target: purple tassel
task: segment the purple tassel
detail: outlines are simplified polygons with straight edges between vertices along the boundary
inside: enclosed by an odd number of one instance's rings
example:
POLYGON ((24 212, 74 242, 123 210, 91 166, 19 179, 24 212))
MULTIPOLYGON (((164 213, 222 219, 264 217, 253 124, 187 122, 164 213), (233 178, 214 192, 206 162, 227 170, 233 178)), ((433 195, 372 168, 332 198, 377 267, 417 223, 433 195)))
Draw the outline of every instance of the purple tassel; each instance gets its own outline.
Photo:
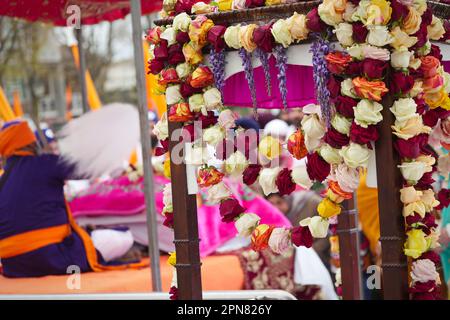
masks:
POLYGON ((266 89, 268 96, 272 96, 271 79, 269 61, 269 57, 268 53, 264 51, 259 48, 256 49, 256 54, 260 61, 264 72, 266 89))
POLYGON ((252 59, 251 61, 252 56, 250 52, 249 54, 244 48, 240 48, 242 49, 239 49, 239 56, 240 56, 242 60, 242 64, 244 68, 245 74, 246 79, 248 83, 251 95, 253 107, 254 111, 255 116, 257 112, 257 106, 256 93, 254 79, 253 70, 252 59))
POLYGON ((313 75, 315 87, 316 99, 320 106, 321 110, 322 116, 328 128, 330 128, 331 124, 331 112, 330 93, 327 87, 327 82, 330 75, 326 62, 325 57, 329 52, 333 50, 333 46, 328 40, 328 39, 319 34, 313 34, 316 38, 311 47, 310 52, 312 52, 313 60, 312 58, 313 68, 313 75))
POLYGON ((282 101, 284 109, 287 109, 288 106, 287 101, 287 81, 286 77, 287 59, 287 49, 282 46, 283 45, 279 45, 274 48, 276 60, 276 65, 278 69, 278 73, 277 77, 279 85, 279 89, 281 94, 282 101))
POLYGON ((225 53, 223 49, 221 52, 217 52, 212 48, 210 52, 210 58, 211 68, 214 75, 215 83, 215 85, 223 95, 223 91, 225 83, 225 66, 226 62, 225 57, 225 53))

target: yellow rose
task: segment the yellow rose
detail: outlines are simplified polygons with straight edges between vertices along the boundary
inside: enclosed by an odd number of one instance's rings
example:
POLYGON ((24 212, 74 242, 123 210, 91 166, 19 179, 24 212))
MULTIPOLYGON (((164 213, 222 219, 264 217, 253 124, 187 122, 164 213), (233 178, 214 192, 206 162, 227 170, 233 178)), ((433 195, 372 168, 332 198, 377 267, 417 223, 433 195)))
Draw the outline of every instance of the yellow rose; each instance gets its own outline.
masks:
POLYGON ((332 201, 328 198, 324 198, 319 204, 317 208, 317 210, 320 216, 324 218, 329 218, 340 214, 341 212, 341 207, 337 204, 332 201))
POLYGON ((306 17, 305 15, 301 15, 294 11, 294 15, 287 19, 288 27, 289 30, 293 39, 297 41, 301 41, 302 40, 307 39, 309 31, 306 25, 306 17))
POLYGON ((431 133, 431 128, 424 125, 422 119, 420 115, 416 114, 415 116, 405 121, 395 121, 394 126, 392 126, 393 132, 396 136, 402 139, 409 139, 421 133, 431 133))
POLYGON ((390 2, 383 0, 371 0, 369 6, 367 10, 367 18, 366 25, 386 25, 390 20, 392 12, 392 8, 390 6, 390 2))
POLYGON ((219 0, 215 2, 217 2, 219 11, 230 11, 232 8, 232 0, 219 0))
POLYGON ((326 195, 326 197, 332 201, 332 202, 337 203, 342 203, 345 199, 345 198, 341 196, 336 194, 330 189, 328 189, 326 195))
POLYGON ((263 156, 270 160, 271 160, 280 156, 282 151, 282 147, 280 143, 279 139, 275 138, 271 136, 265 136, 260 142, 258 146, 258 153, 263 156))
POLYGON ((396 26, 391 32, 391 36, 393 37, 393 41, 390 43, 390 47, 391 46, 397 50, 400 50, 402 47, 407 48, 411 47, 415 44, 416 44, 418 40, 417 37, 413 37, 409 36, 406 32, 402 31, 399 26, 396 26))
POLYGON ((175 266, 176 264, 176 252, 174 251, 175 252, 171 252, 169 257, 167 261, 168 264, 172 266, 175 266))
POLYGON ((170 164, 170 157, 168 157, 164 162, 163 169, 163 173, 165 177, 170 179, 171 175, 170 164))
POLYGON ((191 42, 188 43, 184 45, 182 50, 186 60, 186 62, 192 65, 196 65, 203 61, 203 57, 201 49, 201 46, 197 43, 191 41, 191 42))
POLYGON ((206 44, 207 40, 207 34, 208 32, 214 25, 213 21, 209 19, 205 19, 205 16, 197 16, 197 18, 190 24, 189 29, 189 37, 192 42, 196 43, 200 46, 202 47, 206 44))
POLYGON ((447 92, 443 89, 442 88, 439 92, 435 93, 431 93, 425 94, 425 101, 429 106, 432 109, 436 109, 434 108, 440 107, 446 110, 450 110, 450 99, 447 92))
POLYGON ((242 45, 245 49, 246 51, 250 52, 254 51, 257 47, 253 40, 253 34, 254 30, 258 27, 256 24, 249 24, 251 25, 242 26, 239 30, 239 38, 242 45))
POLYGON ((419 30, 422 20, 421 16, 414 7, 409 7, 409 11, 407 17, 403 20, 403 24, 402 29, 409 35, 416 33, 419 30))
POLYGON ((156 82, 152 88, 154 94, 159 95, 164 95, 166 91, 167 85, 168 84, 161 84, 159 80, 158 79, 162 76, 158 75, 157 78, 158 78, 156 82))
POLYGON ((278 5, 282 3, 282 0, 265 0, 265 5, 267 6, 278 5))
POLYGON ((423 231, 419 229, 413 229, 407 232, 407 239, 404 245, 404 251, 405 255, 409 256, 415 259, 419 258, 422 254, 428 250, 429 244, 423 231))

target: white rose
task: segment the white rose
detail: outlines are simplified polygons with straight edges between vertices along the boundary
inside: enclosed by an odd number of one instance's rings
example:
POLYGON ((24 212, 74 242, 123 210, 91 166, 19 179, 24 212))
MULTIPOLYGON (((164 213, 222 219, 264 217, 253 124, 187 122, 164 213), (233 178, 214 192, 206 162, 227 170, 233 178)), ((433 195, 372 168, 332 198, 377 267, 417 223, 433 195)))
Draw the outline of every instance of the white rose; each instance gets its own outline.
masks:
POLYGON ((327 163, 332 164, 339 164, 342 162, 342 158, 340 155, 339 150, 332 147, 328 144, 325 144, 320 147, 319 152, 320 155, 327 163))
POLYGON ((407 96, 413 98, 417 96, 423 92, 423 82, 419 80, 415 80, 413 87, 408 93, 407 96))
POLYGON ((223 182, 220 182, 212 186, 207 189, 207 201, 212 204, 218 204, 223 200, 230 198, 232 194, 230 190, 228 188, 223 182))
POLYGON ((414 184, 421 179, 423 175, 426 171, 427 167, 425 163, 418 161, 413 161, 411 162, 404 162, 400 165, 397 167, 399 167, 403 177, 406 181, 413 182, 414 184))
POLYGON ((203 96, 207 110, 213 110, 218 108, 222 106, 222 99, 220 91, 216 88, 211 88, 204 92, 203 96))
POLYGON ((335 29, 334 31, 339 42, 342 46, 352 46, 353 44, 353 40, 352 36, 353 32, 353 28, 351 24, 349 23, 343 22, 345 23, 340 23, 335 29))
POLYGON ((432 166, 436 163, 436 159, 433 156, 429 155, 421 155, 414 160, 422 162, 426 165, 425 172, 430 172, 433 170, 432 166))
POLYGON ((180 92, 180 85, 173 85, 166 88, 166 101, 167 105, 171 105, 179 103, 183 98, 180 92))
POLYGON ((173 44, 177 43, 176 38, 176 30, 172 27, 168 27, 161 33, 160 38, 163 39, 167 40, 169 46, 173 44))
POLYGON ((353 13, 352 20, 356 22, 356 21, 360 21, 364 23, 365 24, 367 20, 368 11, 370 4, 371 6, 371 1, 369 0, 361 0, 358 5, 355 12, 353 13))
POLYGON ((260 217, 257 215, 253 213, 246 213, 242 215, 241 215, 235 223, 235 226, 238 232, 239 236, 244 237, 248 237, 252 234, 253 230, 257 227, 260 221, 260 217))
POLYGON ((310 114, 304 116, 301 121, 301 127, 306 137, 312 139, 320 139, 324 136, 325 132, 326 131, 325 126, 322 121, 320 121, 317 114, 310 114))
POLYGON ((237 119, 237 115, 231 110, 229 109, 225 109, 219 114, 218 121, 219 125, 225 129, 230 129, 236 127, 235 120, 237 119))
POLYGON ((207 148, 200 145, 195 145, 191 148, 186 147, 185 150, 186 151, 185 160, 186 164, 197 165, 199 165, 206 164, 210 158, 207 148))
POLYGON ((371 26, 369 29, 369 33, 367 39, 368 43, 375 46, 382 47, 392 42, 392 37, 389 32, 388 28, 385 26, 371 26))
POLYGON ((413 55, 410 60, 409 66, 408 67, 412 69, 417 70, 421 65, 421 59, 419 58, 415 58, 413 55))
POLYGON ((309 177, 305 165, 301 165, 303 166, 298 166, 293 168, 291 173, 291 177, 294 183, 306 189, 310 189, 312 187, 313 183, 309 177))
POLYGON ((353 46, 346 48, 347 53, 354 58, 358 60, 362 60, 364 57, 364 50, 363 52, 364 47, 358 44, 353 45, 353 46))
POLYGON ((367 146, 354 143, 350 143, 350 146, 344 146, 339 152, 343 159, 345 163, 351 168, 363 167, 367 167, 368 161, 370 156, 370 152, 367 146))
POLYGON ((334 26, 343 21, 343 17, 342 14, 337 13, 335 9, 335 0, 324 0, 318 7, 318 13, 322 21, 329 25, 334 26))
POLYGON ((355 92, 354 86, 351 78, 347 78, 341 82, 341 94, 352 98, 358 98, 358 97, 355 92))
POLYGON ((213 11, 215 7, 214 7, 209 4, 204 3, 206 2, 198 2, 194 4, 191 9, 192 14, 204 14, 208 13, 213 12, 213 11))
POLYGON ((190 110, 193 112, 201 112, 206 113, 206 110, 204 98, 202 94, 195 94, 191 96, 190 96, 188 101, 190 110))
POLYGON ((425 0, 413 0, 413 6, 418 12, 421 15, 426 11, 427 7, 427 1, 425 0))
POLYGON ((171 183, 167 183, 164 187, 163 192, 163 201, 164 207, 168 207, 172 206, 172 188, 171 183))
POLYGON ((331 124, 335 130, 336 129, 340 133, 348 135, 350 131, 350 129, 352 122, 351 120, 341 115, 336 113, 331 122, 331 124))
POLYGON ((180 79, 184 79, 185 78, 191 74, 191 68, 190 64, 189 64, 185 62, 185 63, 178 64, 176 67, 176 71, 178 76, 180 79))
POLYGON ((185 12, 178 14, 173 20, 173 27, 176 31, 181 30, 179 31, 187 32, 191 23, 191 19, 189 15, 186 13, 185 12))
POLYGON ((272 193, 277 193, 278 191, 278 187, 277 187, 275 182, 279 172, 280 172, 281 168, 277 167, 275 168, 266 168, 262 169, 258 178, 259 183, 263 191, 263 192, 266 196, 272 193))
POLYGON ((381 114, 381 111, 384 107, 379 103, 365 99, 358 102, 357 106, 353 108, 354 110, 355 122, 360 126, 366 128, 370 125, 374 125, 380 122, 383 118, 381 114))
POLYGON ((227 45, 232 48, 236 49, 240 49, 242 46, 241 42, 240 44, 240 40, 239 33, 240 25, 235 25, 237 26, 229 26, 226 30, 224 34, 224 39, 227 45))
POLYGON ((271 32, 274 37, 275 41, 280 44, 285 48, 287 48, 293 41, 293 39, 290 32, 289 31, 289 25, 286 19, 279 19, 272 25, 271 32))
POLYGON ((444 84, 443 86, 444 90, 448 93, 450 93, 450 73, 446 72, 444 72, 443 75, 444 80, 444 84))
POLYGON ((312 216, 314 217, 309 217, 302 220, 299 224, 304 227, 308 226, 312 236, 315 238, 324 238, 327 236, 329 227, 329 221, 319 216, 312 216))
POLYGON ((248 162, 245 156, 242 152, 238 151, 236 151, 227 158, 224 163, 225 165, 225 170, 228 174, 236 176, 241 175, 245 169, 248 165, 248 162))
POLYGON ((397 121, 405 121, 416 116, 417 105, 415 102, 412 98, 401 98, 399 99, 393 103, 393 105, 390 109, 390 110, 395 116, 397 121))
POLYGON ((344 20, 347 22, 353 22, 353 21, 352 17, 354 13, 355 13, 357 9, 354 4, 349 1, 347 1, 345 11, 343 15, 344 20))
POLYGON ((215 146, 225 138, 225 132, 219 125, 215 125, 208 128, 203 131, 203 140, 208 144, 215 147, 215 146))
POLYGON ((443 25, 442 20, 433 15, 432 22, 427 28, 429 38, 432 40, 436 40, 436 41, 441 39, 445 33, 445 30, 443 25))
POLYGON ((166 116, 166 113, 164 113, 160 120, 156 123, 153 129, 153 133, 158 139, 162 141, 167 139, 169 136, 168 128, 168 124, 166 116))
POLYGON ((394 68, 399 69, 403 69, 407 68, 410 64, 411 57, 414 56, 412 52, 408 51, 408 49, 404 47, 402 47, 399 49, 394 51, 391 55, 391 66, 394 68))

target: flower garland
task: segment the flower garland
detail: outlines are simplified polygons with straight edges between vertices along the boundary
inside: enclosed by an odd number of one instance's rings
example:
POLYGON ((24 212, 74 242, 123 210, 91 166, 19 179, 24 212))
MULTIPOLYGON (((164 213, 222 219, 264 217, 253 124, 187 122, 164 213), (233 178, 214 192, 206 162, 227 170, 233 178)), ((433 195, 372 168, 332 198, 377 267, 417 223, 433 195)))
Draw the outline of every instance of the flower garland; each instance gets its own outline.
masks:
MULTIPOLYGON (((378 138, 376 125, 382 120, 380 100, 389 92, 404 94, 405 81, 400 73, 394 72, 391 80, 387 81, 391 64, 395 69, 406 60, 407 47, 415 46, 422 57, 426 52, 426 31, 436 39, 441 32, 442 22, 433 16, 429 25, 422 26, 423 17, 413 11, 426 12, 426 2, 418 1, 405 9, 400 0, 392 0, 392 7, 386 0, 364 0, 359 1, 327 0, 306 15, 295 14, 291 17, 266 25, 216 26, 204 16, 199 15, 193 21, 184 11, 174 18, 172 26, 151 29, 147 38, 151 44, 152 58, 149 63, 149 71, 158 75, 160 87, 156 89, 165 94, 169 108, 168 117, 170 121, 184 122, 193 147, 186 152, 189 163, 199 165, 198 180, 199 187, 208 188, 208 202, 219 204, 222 221, 235 224, 240 236, 250 236, 253 249, 260 250, 269 247, 275 252, 281 253, 291 245, 311 247, 314 237, 326 237, 330 223, 335 226, 337 216, 341 211, 340 202, 350 198, 358 186, 361 170, 367 167, 371 146, 378 138), (307 165, 294 168, 263 168, 264 164, 278 157, 282 150, 281 141, 270 136, 249 138, 244 131, 235 125, 236 115, 222 107, 221 92, 214 86, 221 74, 215 66, 213 72, 203 64, 202 48, 211 45, 216 53, 222 53, 225 46, 250 53, 256 49, 267 54, 307 38, 309 32, 326 32, 333 27, 343 50, 329 52, 325 57, 327 69, 331 75, 325 85, 333 106, 329 116, 330 125, 327 130, 328 115, 320 112, 319 108, 312 110, 302 119, 301 128, 288 139, 287 148, 297 160, 307 156, 307 165), (325 197, 318 207, 318 215, 301 221, 299 225, 289 229, 261 224, 258 214, 246 212, 222 180, 224 174, 214 167, 207 166, 205 143, 216 148, 216 157, 223 160, 226 174, 242 175, 244 183, 250 185, 258 181, 266 195, 275 192, 290 194, 297 185, 310 189, 314 181, 327 182, 328 188, 325 197), (203 133, 199 139, 195 139, 192 123, 195 119, 201 121, 203 133), (400 28, 399 23, 409 30, 409 34, 400 28), (425 42, 420 47, 417 43, 425 37, 425 42), (214 110, 223 109, 218 117, 214 110), (395 49, 391 56, 388 45, 395 49), (408 10, 406 15, 400 14, 401 10, 408 10), (256 155, 258 162, 250 161, 256 155)), ((162 146, 156 151, 160 154, 166 152, 168 144, 167 120, 164 116, 154 129, 162 146)), ((448 90, 438 95, 429 90, 425 102, 446 107, 448 90)), ((169 201, 164 209, 168 226, 174 220, 169 201)), ((397 129, 405 131, 412 129, 403 123, 397 129)), ((430 157, 420 158, 431 167, 430 157)), ((402 171, 413 172, 408 163, 402 171)), ((412 232, 410 243, 416 244, 414 236, 412 232)), ((408 65, 416 60, 409 56, 408 65)), ((420 129, 428 131, 423 124, 420 129)))

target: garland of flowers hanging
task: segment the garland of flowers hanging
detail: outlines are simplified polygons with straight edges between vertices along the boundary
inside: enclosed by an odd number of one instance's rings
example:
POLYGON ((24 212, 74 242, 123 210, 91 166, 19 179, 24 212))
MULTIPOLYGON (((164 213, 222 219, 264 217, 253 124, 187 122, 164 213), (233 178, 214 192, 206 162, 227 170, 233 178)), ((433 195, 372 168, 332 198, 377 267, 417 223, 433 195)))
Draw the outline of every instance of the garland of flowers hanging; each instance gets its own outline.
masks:
MULTIPOLYGON (((151 29, 147 37, 151 45, 150 72, 158 76, 158 92, 165 93, 169 112, 155 127, 155 133, 161 142, 157 154, 168 152, 167 116, 170 121, 182 123, 193 148, 187 152, 187 162, 199 166, 198 186, 208 189, 208 202, 219 204, 222 221, 235 224, 239 235, 251 237, 252 249, 259 250, 269 247, 275 252, 281 253, 291 245, 311 247, 313 239, 327 236, 330 221, 334 226, 343 201, 351 198, 358 185, 361 171, 367 167, 372 145, 378 138, 377 124, 382 120, 380 102, 388 92, 397 98, 391 109, 397 119, 392 131, 398 136, 395 147, 427 140, 427 135, 433 126, 425 124, 428 118, 440 118, 437 122, 444 143, 449 140, 448 115, 437 111, 450 109, 448 94, 448 76, 435 64, 436 74, 421 72, 431 49, 426 35, 435 40, 448 36, 442 22, 427 10, 426 1, 416 1, 407 7, 401 0, 389 2, 382 0, 327 0, 304 16, 296 13, 289 18, 265 25, 217 26, 205 16, 199 14, 193 21, 186 11, 175 16, 171 25, 151 29), (221 92, 224 69, 223 51, 226 47, 239 50, 246 66, 246 74, 253 98, 252 73, 249 63, 249 56, 253 51, 265 53, 264 58, 275 50, 279 72, 279 87, 286 107, 285 81, 286 50, 291 44, 307 39, 309 32, 327 34, 332 28, 344 50, 333 50, 321 43, 315 51, 322 53, 322 58, 316 62, 326 66, 327 70, 319 69, 316 73, 324 95, 318 102, 331 101, 331 108, 318 107, 305 115, 298 130, 288 138, 287 149, 296 159, 307 158, 307 165, 294 168, 266 168, 262 165, 278 157, 283 147, 279 140, 269 135, 248 141, 243 130, 235 126, 236 114, 223 108, 221 92), (246 184, 259 183, 264 193, 290 194, 298 185, 309 189, 315 181, 327 183, 328 187, 325 197, 317 208, 318 216, 307 218, 291 229, 261 224, 258 214, 247 213, 222 180, 224 173, 212 166, 207 166, 206 145, 216 147, 216 157, 224 161, 225 173, 241 177, 246 184), (215 57, 210 58, 213 71, 203 63, 202 50, 209 45, 215 57), (194 132, 193 121, 200 121, 203 132, 197 140, 194 132), (405 119, 404 111, 413 109, 414 116, 405 119), (249 161, 256 153, 257 162, 249 161), (427 105, 433 109, 425 112, 427 105)), ((429 211, 438 204, 432 192, 430 178, 434 162, 422 143, 418 156, 410 158, 400 152, 402 159, 400 169, 405 179, 405 186, 400 197, 405 204, 404 214, 412 212, 415 219, 409 220, 405 253, 410 256, 420 254, 413 263, 411 290, 414 298, 436 296, 438 279, 434 278, 433 287, 417 275, 430 265, 426 260, 433 261, 431 253, 423 252, 435 246, 435 228, 429 211), (408 203, 412 198, 408 188, 413 188, 424 204, 426 214, 417 219, 418 199, 408 203), (418 169, 424 172, 424 177, 413 179, 418 169)), ((173 224, 170 184, 165 191, 164 213, 168 227, 173 224)), ((176 273, 175 271, 171 297, 176 298, 176 273)), ((174 255, 170 263, 176 264, 174 255)))

